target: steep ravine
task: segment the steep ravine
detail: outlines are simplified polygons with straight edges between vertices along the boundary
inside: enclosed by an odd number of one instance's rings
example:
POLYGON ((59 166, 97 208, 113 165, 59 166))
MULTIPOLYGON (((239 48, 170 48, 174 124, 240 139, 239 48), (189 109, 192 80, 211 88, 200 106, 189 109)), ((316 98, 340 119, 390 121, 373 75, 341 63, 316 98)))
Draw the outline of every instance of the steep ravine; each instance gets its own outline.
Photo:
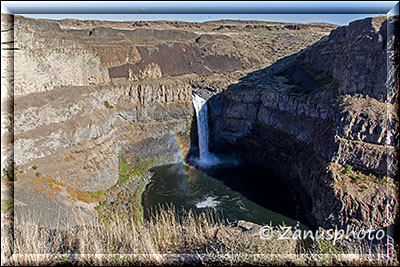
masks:
POLYGON ((185 157, 196 144, 193 119, 192 90, 208 97, 210 124, 210 151, 220 153, 234 152, 244 160, 268 169, 283 180, 296 191, 311 224, 328 227, 334 224, 372 225, 382 227, 393 223, 394 210, 398 208, 398 201, 392 191, 397 190, 391 183, 370 181, 378 175, 394 176, 397 164, 394 149, 394 130, 398 123, 394 108, 396 93, 391 91, 386 99, 383 85, 374 82, 385 76, 380 68, 386 57, 385 43, 393 45, 385 36, 385 19, 364 20, 337 29, 326 37, 337 26, 323 23, 305 24, 292 24, 265 22, 218 21, 201 23, 167 22, 112 22, 65 20, 61 21, 39 20, 2 14, 2 24, 14 38, 2 46, 12 51, 14 76, 1 81, 8 93, 2 94, 2 127, 2 136, 13 136, 5 142, 2 137, 2 167, 15 160, 17 179, 13 185, 15 211, 28 213, 43 224, 51 225, 60 222, 70 225, 93 222, 111 215, 110 210, 123 209, 128 217, 132 196, 132 190, 140 188, 148 177, 147 170, 154 165, 176 161, 182 152, 185 157), (363 184, 349 180, 357 169, 370 173, 368 188, 359 192, 363 184), (344 176, 341 167, 348 163, 355 169, 344 176), (353 66, 351 59, 357 50, 359 62, 353 66), (3 109, 3 102, 10 106, 10 110, 3 109))
POLYGON ((296 193, 310 224, 327 228, 336 226, 343 227, 347 225, 378 228, 393 225, 398 208, 397 187, 393 179, 397 173, 396 140, 395 135, 398 125, 395 103, 398 94, 394 85, 395 64, 390 64, 387 73, 385 61, 394 57, 394 30, 397 26, 397 19, 386 20, 384 16, 352 22, 348 25, 333 30, 331 34, 297 54, 285 58, 266 68, 249 74, 239 82, 230 86, 220 94, 216 94, 209 99, 211 149, 217 153, 233 153, 240 156, 244 161, 260 166, 272 172, 286 182, 296 193))
POLYGON ((251 22, 220 21, 203 23, 180 23, 151 22, 147 23, 65 20, 58 21, 30 19, 23 17, 2 14, 2 48, 7 54, 2 60, 2 100, 2 175, 10 172, 14 160, 16 182, 7 181, 7 187, 13 187, 9 194, 14 200, 15 214, 28 213, 41 223, 52 225, 96 222, 98 215, 102 218, 112 216, 109 211, 127 210, 127 217, 132 212, 140 214, 140 209, 129 210, 129 202, 139 202, 141 190, 148 177, 147 169, 154 165, 176 161, 187 153, 190 147, 190 130, 193 123, 192 90, 194 85, 203 81, 222 81, 227 84, 260 65, 267 65, 279 58, 300 50, 326 35, 336 25, 324 24, 315 24, 293 29, 284 24, 251 22), (253 49, 261 46, 265 49, 253 49))

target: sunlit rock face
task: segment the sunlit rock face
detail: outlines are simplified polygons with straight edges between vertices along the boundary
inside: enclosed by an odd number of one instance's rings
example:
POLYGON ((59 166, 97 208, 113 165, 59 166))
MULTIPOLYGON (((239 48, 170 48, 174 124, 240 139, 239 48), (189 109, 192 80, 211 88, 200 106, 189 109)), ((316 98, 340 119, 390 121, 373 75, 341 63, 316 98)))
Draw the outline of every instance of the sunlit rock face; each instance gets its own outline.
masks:
MULTIPOLYGON (((209 101, 210 152, 225 152, 230 147, 243 154, 243 158, 270 167, 304 192, 298 196, 310 212, 310 220, 317 225, 326 225, 332 222, 360 222, 362 218, 379 226, 391 224, 391 217, 386 223, 375 209, 381 209, 386 201, 391 209, 397 205, 397 199, 391 198, 390 191, 380 190, 376 198, 371 200, 374 192, 358 196, 340 185, 332 186, 331 181, 340 181, 340 171, 336 172, 331 164, 350 164, 367 171, 392 176, 396 169, 394 150, 394 130, 397 120, 393 105, 396 94, 390 90, 385 99, 381 77, 385 77, 381 63, 387 55, 391 60, 394 42, 386 37, 385 29, 391 31, 395 22, 377 18, 357 21, 344 28, 322 23, 304 24, 290 24, 267 22, 220 21, 199 23, 171 22, 118 22, 69 20, 55 21, 30 19, 18 16, 2 15, 2 38, 7 56, 2 58, 2 65, 9 78, 2 81, 2 166, 7 165, 13 157, 18 168, 14 192, 16 211, 30 211, 51 225, 56 217, 75 225, 81 217, 85 222, 96 221, 95 203, 85 203, 71 196, 71 191, 96 192, 109 189, 118 182, 121 156, 134 162, 144 158, 154 159, 158 164, 177 161, 178 149, 185 157, 196 144, 193 118, 192 91, 209 101)), ((389 68, 388 77, 394 78, 394 72, 389 68)))
POLYGON ((85 203, 76 199, 70 192, 96 192, 110 188, 118 182, 121 157, 134 162, 149 158, 160 164, 174 161, 185 156, 190 148, 193 112, 192 99, 192 90, 205 81, 212 84, 222 82, 228 84, 259 64, 269 64, 279 58, 300 50, 320 39, 337 26, 328 24, 315 24, 301 30, 289 29, 278 23, 220 21, 203 23, 169 22, 118 22, 67 20, 58 21, 29 19, 19 16, 2 15, 2 40, 6 40, 2 45, 7 54, 2 60, 2 67, 8 76, 2 79, 2 153, 2 166, 7 166, 13 158, 19 170, 15 189, 16 211, 31 211, 34 215, 43 213, 42 221, 50 223, 58 217, 73 224, 81 217, 87 222, 95 220, 96 213, 93 209, 96 203, 85 203))

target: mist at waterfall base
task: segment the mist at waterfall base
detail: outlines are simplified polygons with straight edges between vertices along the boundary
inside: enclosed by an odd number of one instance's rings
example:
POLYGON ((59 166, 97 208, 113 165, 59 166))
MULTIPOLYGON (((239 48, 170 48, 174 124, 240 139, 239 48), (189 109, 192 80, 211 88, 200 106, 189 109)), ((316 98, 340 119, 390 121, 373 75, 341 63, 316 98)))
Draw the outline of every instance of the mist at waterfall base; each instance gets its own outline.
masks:
MULTIPOLYGON (((184 161, 152 168, 153 176, 143 195, 142 201, 145 218, 149 219, 153 211, 160 209, 165 205, 173 204, 178 210, 190 210, 197 213, 211 210, 227 221, 245 220, 259 224, 288 225, 294 226, 297 220, 304 221, 295 202, 294 195, 278 180, 266 171, 255 166, 241 165, 236 158, 212 154, 209 150, 208 137, 208 114, 206 101, 194 93, 193 102, 196 113, 198 132, 199 153, 198 157, 192 157, 190 161, 194 166, 187 166, 184 161)), ((303 223, 300 228, 307 228, 303 223)))

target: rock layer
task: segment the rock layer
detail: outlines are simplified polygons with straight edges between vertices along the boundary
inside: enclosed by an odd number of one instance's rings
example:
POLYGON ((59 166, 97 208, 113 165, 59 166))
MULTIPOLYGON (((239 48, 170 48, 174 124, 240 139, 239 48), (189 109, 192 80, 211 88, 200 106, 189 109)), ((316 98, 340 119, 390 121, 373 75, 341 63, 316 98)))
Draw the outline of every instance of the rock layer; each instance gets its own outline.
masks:
POLYGON ((378 17, 353 22, 346 26, 333 30, 330 35, 297 54, 287 57, 267 68, 251 73, 223 92, 209 99, 211 126, 211 147, 216 151, 238 153, 244 160, 267 168, 287 182, 297 193, 312 225, 327 227, 351 225, 381 227, 393 225, 398 207, 397 188, 393 183, 382 182, 378 177, 394 177, 397 172, 397 165, 395 133, 399 123, 394 102, 397 95, 393 76, 395 65, 390 63, 394 47, 394 30, 397 26, 397 18, 378 17), (346 173, 340 166, 350 165, 357 171, 346 173))
POLYGON ((382 227, 393 224, 393 216, 385 218, 384 213, 394 214, 399 202, 393 193, 397 189, 391 184, 368 180, 370 186, 362 192, 361 184, 348 181, 355 172, 343 175, 342 166, 348 164, 361 172, 394 177, 397 167, 394 130, 398 124, 394 103, 398 93, 393 89, 395 70, 383 68, 383 64, 394 57, 395 43, 392 38, 396 22, 382 18, 366 19, 335 30, 336 26, 322 23, 298 24, 246 21, 219 21, 200 23, 170 22, 112 22, 67 20, 57 21, 28 19, 23 17, 2 15, 2 35, 7 36, 8 67, 12 64, 10 58, 14 57, 14 63, 2 81, 2 119, 2 140, 3 168, 13 157, 17 168, 14 194, 15 212, 30 212, 49 225, 56 220, 71 224, 96 221, 95 202, 80 201, 79 194, 97 194, 115 185, 120 177, 121 155, 135 162, 148 158, 159 164, 177 160, 179 151, 188 152, 191 140, 190 129, 193 124, 192 89, 204 98, 209 98, 211 150, 222 152, 233 150, 241 155, 243 159, 270 169, 295 189, 311 223, 316 226, 351 225, 382 227))
POLYGON ((131 22, 113 22, 65 20, 57 21, 32 19, 2 14, 2 36, 9 38, 2 46, 13 58, 14 65, 2 81, 2 103, 2 130, 2 145, 2 170, 14 159, 17 171, 14 194, 16 215, 20 212, 30 212, 44 223, 53 224, 55 219, 71 224, 78 223, 81 216, 86 221, 96 221, 95 201, 84 201, 99 196, 119 181, 121 159, 139 162, 144 159, 150 159, 158 164, 175 161, 189 150, 193 112, 191 95, 193 87, 207 77, 207 80, 235 79, 260 64, 269 64, 275 59, 300 50, 328 33, 336 25, 324 24, 307 25, 304 29, 293 31, 282 24, 250 22, 220 21, 203 23, 131 22), (217 29, 222 25, 238 25, 236 29, 217 29), (258 25, 273 25, 266 34, 264 29, 258 25), (265 50, 254 49, 265 46, 265 50), (248 25, 255 26, 249 30, 248 25))

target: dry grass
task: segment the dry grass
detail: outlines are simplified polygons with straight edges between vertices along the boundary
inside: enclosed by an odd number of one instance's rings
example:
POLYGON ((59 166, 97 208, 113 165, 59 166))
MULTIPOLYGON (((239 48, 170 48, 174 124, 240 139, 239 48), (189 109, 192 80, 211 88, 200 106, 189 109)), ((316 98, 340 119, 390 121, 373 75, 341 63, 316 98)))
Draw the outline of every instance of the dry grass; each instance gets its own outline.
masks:
POLYGON ((135 223, 123 223, 116 221, 112 224, 105 226, 77 226, 66 229, 49 229, 41 228, 29 218, 15 219, 14 244, 10 243, 10 236, 2 233, 2 244, 1 253, 2 265, 51 265, 60 264, 95 265, 176 265, 186 263, 201 263, 207 265, 258 265, 262 264, 285 265, 295 265, 336 264, 357 265, 361 264, 374 265, 393 265, 397 263, 393 257, 376 256, 364 248, 360 248, 352 253, 344 255, 324 254, 325 252, 315 248, 307 249, 295 247, 293 241, 272 239, 267 241, 262 240, 257 233, 252 234, 231 226, 227 226, 212 213, 203 213, 197 216, 191 212, 178 213, 173 207, 169 207, 155 214, 151 220, 141 224, 135 223))

